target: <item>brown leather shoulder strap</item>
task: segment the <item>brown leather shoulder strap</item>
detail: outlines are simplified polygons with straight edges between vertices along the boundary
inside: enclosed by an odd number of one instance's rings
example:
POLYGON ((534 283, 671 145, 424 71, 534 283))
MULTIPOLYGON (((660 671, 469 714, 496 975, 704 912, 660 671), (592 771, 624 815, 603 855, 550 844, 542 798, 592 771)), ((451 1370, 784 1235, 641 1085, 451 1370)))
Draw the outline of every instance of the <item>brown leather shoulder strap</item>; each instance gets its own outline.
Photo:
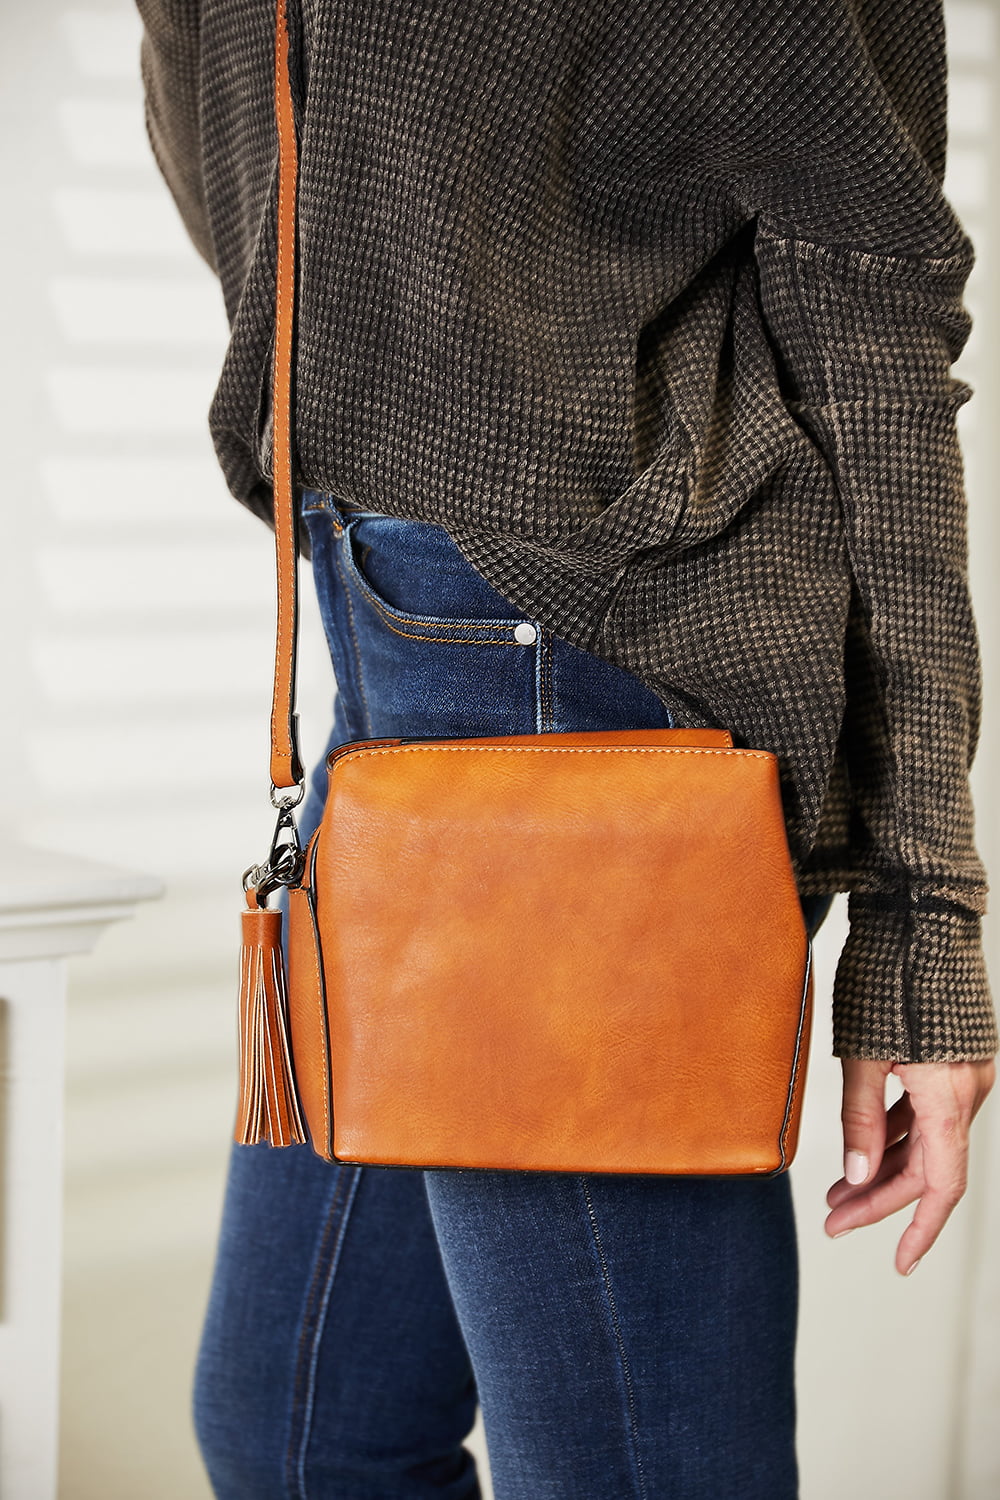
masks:
POLYGON ((289 69, 289 35, 286 0, 277 0, 275 36, 275 111, 279 149, 275 331, 272 397, 273 450, 273 493, 277 581, 277 620, 274 681, 271 720, 270 777, 275 788, 286 789, 299 785, 304 777, 298 750, 295 705, 295 677, 297 630, 297 535, 292 462, 292 361, 295 307, 296 208, 298 156, 289 69))

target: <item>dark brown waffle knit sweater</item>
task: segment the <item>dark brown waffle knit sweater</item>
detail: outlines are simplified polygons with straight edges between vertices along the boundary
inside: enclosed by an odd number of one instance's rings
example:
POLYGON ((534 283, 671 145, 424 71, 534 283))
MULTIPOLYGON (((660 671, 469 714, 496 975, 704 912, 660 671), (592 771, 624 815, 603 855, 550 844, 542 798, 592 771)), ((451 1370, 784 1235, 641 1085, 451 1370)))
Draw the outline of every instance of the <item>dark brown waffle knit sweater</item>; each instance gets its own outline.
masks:
MULTIPOLYGON (((949 372, 970 331, 963 295, 974 249, 942 190, 946 143, 946 60, 940 0, 413 0, 302 0, 292 7, 292 58, 301 154, 296 430, 301 482, 368 508, 444 524, 473 565, 517 606, 565 638, 634 672, 659 694, 678 725, 726 725, 741 743, 777 752, 794 867, 804 894, 849 889, 850 928, 834 981, 835 1049, 840 1055, 915 1060, 983 1058, 998 1039, 979 933, 988 884, 975 844, 968 775, 979 729, 980 663, 967 585, 966 501, 955 413, 972 392, 949 372)), ((210 420, 231 490, 262 516, 269 510, 268 374, 274 276, 273 8, 268 0, 138 0, 146 28, 143 59, 152 145, 197 246, 219 273, 233 331, 210 420)))

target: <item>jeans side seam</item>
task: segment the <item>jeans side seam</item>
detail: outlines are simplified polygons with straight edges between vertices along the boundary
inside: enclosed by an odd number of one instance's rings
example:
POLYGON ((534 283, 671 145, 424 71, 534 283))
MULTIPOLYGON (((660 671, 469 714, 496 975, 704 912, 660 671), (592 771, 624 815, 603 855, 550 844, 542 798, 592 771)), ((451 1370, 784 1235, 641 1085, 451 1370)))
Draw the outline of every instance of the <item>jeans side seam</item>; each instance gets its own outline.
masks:
POLYGON ((604 1250, 596 1215, 586 1178, 581 1175, 578 1180, 585 1203, 591 1230, 593 1244, 599 1262, 603 1286, 618 1355, 627 1412, 627 1425, 631 1441, 632 1458, 638 1492, 642 1500, 647 1500, 647 1491, 639 1449, 638 1423, 633 1382, 608 1264, 604 1250))
POLYGON ((335 563, 343 590, 349 628, 354 650, 357 678, 358 693, 364 710, 366 732, 370 737, 374 734, 371 714, 365 687, 362 657, 354 619, 354 611, 348 581, 339 555, 335 555, 335 563))
POLYGON ((553 730, 555 726, 555 716, 553 686, 553 650, 551 633, 543 628, 538 626, 539 696, 539 709, 537 723, 538 732, 545 732, 553 730))
POLYGON ((307 1298, 299 1340, 294 1391, 295 1396, 286 1457, 287 1493, 296 1500, 308 1500, 305 1468, 314 1407, 319 1353, 331 1294, 351 1210, 360 1178, 360 1169, 342 1165, 336 1167, 337 1179, 331 1199, 317 1262, 307 1298), (297 1425, 294 1418, 301 1411, 301 1420, 297 1425), (325 1276, 319 1285, 325 1263, 325 1276), (343 1199, 342 1213, 337 1213, 343 1199))
POLYGON ((314 1309, 321 1272, 326 1263, 327 1249, 333 1229, 345 1179, 340 1171, 336 1169, 331 1197, 328 1205, 314 1265, 304 1301, 297 1345, 289 1415, 289 1430, 285 1458, 286 1492, 290 1498, 298 1493, 297 1465, 293 1465, 293 1455, 296 1439, 296 1420, 300 1410, 308 1410, 309 1402, 308 1373, 305 1366, 304 1353, 310 1331, 315 1325, 314 1309))

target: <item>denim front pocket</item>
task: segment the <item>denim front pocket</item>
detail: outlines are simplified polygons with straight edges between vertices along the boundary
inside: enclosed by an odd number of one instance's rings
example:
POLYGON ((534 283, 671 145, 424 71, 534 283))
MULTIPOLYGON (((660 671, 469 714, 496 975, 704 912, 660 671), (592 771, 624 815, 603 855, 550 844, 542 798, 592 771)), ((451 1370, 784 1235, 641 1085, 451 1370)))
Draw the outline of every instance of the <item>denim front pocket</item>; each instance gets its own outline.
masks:
POLYGON ((342 508, 332 497, 307 491, 303 509, 312 540, 313 570, 336 675, 352 738, 387 735, 465 736, 670 726, 669 716, 661 701, 632 674, 576 648, 518 612, 468 562, 442 526, 342 508))
POLYGON ((530 624, 473 569, 441 527, 424 523, 408 522, 380 516, 364 515, 346 521, 340 553, 346 583, 379 615, 386 627, 408 639, 435 640, 456 644, 516 646, 515 630, 530 624))
POLYGON ((313 564, 339 686, 358 704, 364 735, 466 736, 535 732, 538 728, 539 683, 545 642, 540 628, 517 613, 465 560, 442 527, 379 515, 342 513, 319 497, 307 496, 305 511, 313 542, 313 564))

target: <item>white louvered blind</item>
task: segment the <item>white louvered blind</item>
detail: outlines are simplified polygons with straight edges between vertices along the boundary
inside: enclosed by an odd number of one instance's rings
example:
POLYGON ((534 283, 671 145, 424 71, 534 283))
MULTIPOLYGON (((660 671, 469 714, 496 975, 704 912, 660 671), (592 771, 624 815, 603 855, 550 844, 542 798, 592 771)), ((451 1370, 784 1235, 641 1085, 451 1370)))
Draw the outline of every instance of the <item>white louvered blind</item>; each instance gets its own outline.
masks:
MULTIPOLYGON (((234 1101, 234 983, 241 870, 266 851, 273 819, 266 794, 273 586, 270 533, 228 498, 207 439, 206 413, 225 345, 225 320, 215 279, 191 249, 153 164, 142 123, 137 17, 127 0, 78 7, 38 0, 2 20, 3 170, 12 190, 16 233, 6 233, 3 392, 8 463, 2 598, 6 718, 0 749, 0 818, 30 841, 160 873, 168 896, 107 937, 93 960, 77 965, 72 984, 67 1111, 65 1334, 61 1494, 75 1500, 208 1495, 188 1424, 190 1368, 211 1263, 234 1101)), ((333 690, 305 579, 302 713, 307 753, 324 743, 333 690)))

